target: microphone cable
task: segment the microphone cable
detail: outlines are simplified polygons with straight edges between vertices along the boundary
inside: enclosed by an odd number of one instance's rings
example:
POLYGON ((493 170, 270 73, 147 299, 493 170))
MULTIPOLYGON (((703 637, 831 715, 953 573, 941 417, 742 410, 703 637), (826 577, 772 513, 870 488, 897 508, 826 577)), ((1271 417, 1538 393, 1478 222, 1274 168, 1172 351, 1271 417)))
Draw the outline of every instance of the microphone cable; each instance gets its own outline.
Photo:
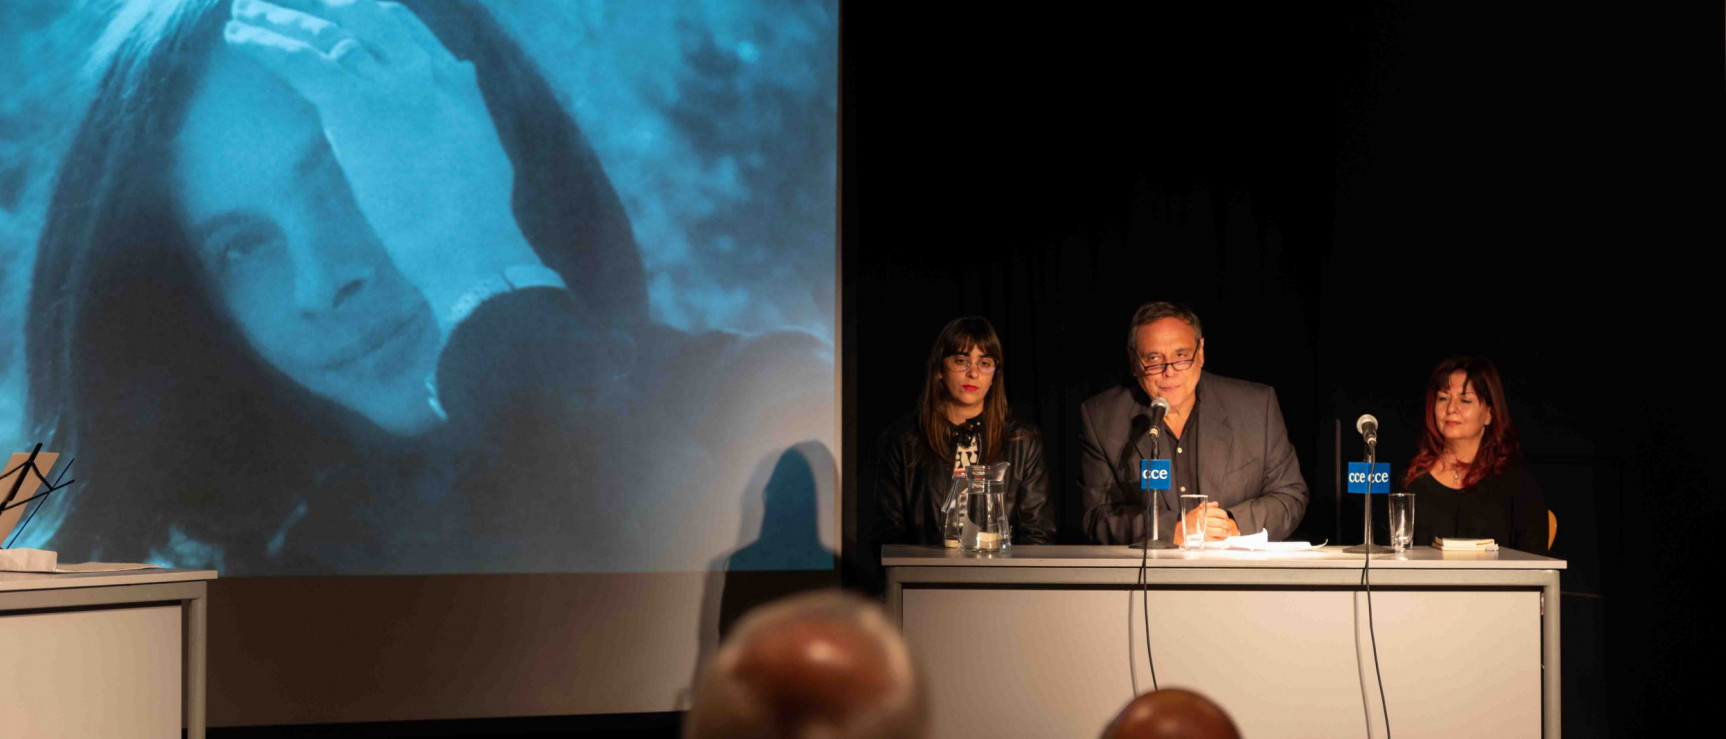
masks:
MULTIPOLYGON (((1146 504, 1147 522, 1141 555, 1141 565, 1139 573, 1139 581, 1141 592, 1141 607, 1146 653, 1154 691, 1159 689, 1151 646, 1148 611, 1148 554, 1152 541, 1150 534, 1157 514, 1155 502, 1161 498, 1154 489, 1146 489, 1146 504)), ((1149 432, 1153 439, 1153 456, 1160 456, 1160 436, 1154 427, 1149 432)), ((1137 689, 1135 684, 1135 697, 1137 697, 1137 689)))
MULTIPOLYGON (((1140 582, 1145 646, 1153 684, 1153 691, 1159 689, 1152 655, 1149 625, 1148 592, 1148 554, 1151 542, 1150 532, 1157 515, 1156 502, 1162 500, 1158 490, 1146 489, 1146 506, 1147 520, 1146 537, 1141 554, 1140 582)), ((1153 456, 1160 459, 1160 434, 1154 424, 1148 433, 1153 438, 1153 456)), ((1174 458, 1170 457, 1170 484, 1172 485, 1174 476, 1173 471, 1174 458)), ((1181 526, 1178 515, 1176 526, 1181 526)), ((1171 538, 1176 534, 1172 531, 1171 538)))
MULTIPOLYGON (((1141 592, 1141 606, 1146 653, 1154 691, 1158 687, 1151 647, 1148 612, 1148 553, 1153 540, 1150 536, 1151 528, 1154 523, 1156 491, 1146 488, 1144 492, 1147 517, 1145 536, 1141 543, 1141 561, 1137 584, 1141 592)), ((1133 427, 1129 429, 1128 439, 1118 458, 1118 465, 1127 469, 1140 432, 1149 435, 1153 441, 1153 457, 1157 456, 1160 451, 1154 422, 1143 432, 1137 431, 1139 419, 1149 421, 1148 417, 1142 415, 1135 418, 1133 427)), ((1131 602, 1129 593, 1128 606, 1129 672, 1134 698, 1139 694, 1136 676, 1136 667, 1133 661, 1130 643, 1132 633, 1131 602)), ((1132 490, 1129 486, 1123 492, 1132 490)))
MULTIPOLYGON (((1385 697, 1380 664, 1376 644, 1376 636, 1373 615, 1369 573, 1372 544, 1372 535, 1369 518, 1364 532, 1363 561, 1361 584, 1364 586, 1368 611, 1368 626, 1378 690, 1381 698, 1381 709, 1386 725, 1386 739, 1391 739, 1391 725, 1388 713, 1388 703, 1385 697)), ((1371 496, 1372 478, 1376 464, 1376 454, 1369 454, 1366 482, 1366 495, 1371 496)), ((1370 739, 1370 706, 1366 706, 1367 735, 1370 739)))
MULTIPOLYGON (((1149 527, 1147 527, 1147 534, 1146 545, 1141 550, 1141 566, 1139 576, 1139 581, 1141 592, 1141 609, 1147 658, 1154 690, 1159 690, 1151 648, 1148 611, 1148 575, 1149 527)), ((1147 505, 1147 517, 1154 516, 1155 512, 1151 507, 1147 505)), ((1138 691, 1135 684, 1135 698, 1138 691)))

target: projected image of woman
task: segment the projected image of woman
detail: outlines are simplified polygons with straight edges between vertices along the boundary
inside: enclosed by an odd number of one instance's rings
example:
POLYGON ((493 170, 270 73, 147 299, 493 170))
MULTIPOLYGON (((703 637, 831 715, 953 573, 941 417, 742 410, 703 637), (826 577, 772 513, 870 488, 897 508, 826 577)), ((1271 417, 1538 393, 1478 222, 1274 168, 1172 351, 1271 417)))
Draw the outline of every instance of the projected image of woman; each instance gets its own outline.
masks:
POLYGON ((1000 341, 992 325, 981 316, 953 319, 938 335, 924 364, 923 385, 916 411, 888 428, 877 443, 874 474, 878 521, 874 535, 876 543, 943 544, 945 519, 940 511, 955 471, 972 464, 1011 463, 1005 497, 1014 544, 1054 544, 1055 523, 1047 498, 1047 480, 1039 431, 1011 416, 1005 393, 1005 359, 1000 341))
MULTIPOLYGON (((599 566, 627 532, 625 502, 590 492, 596 480, 620 480, 690 432, 658 428, 632 398, 734 341, 713 338, 703 348, 649 321, 642 265, 624 211, 588 145, 529 60, 483 10, 463 1, 404 6, 367 0, 188 0, 142 5, 122 37, 60 175, 39 250, 29 311, 30 405, 37 432, 74 451, 83 481, 56 546, 70 555, 142 557, 252 571, 492 570, 599 566)), ((690 378, 678 391, 697 398, 719 382, 712 371, 690 378)), ((756 354, 785 359, 771 338, 756 354)))

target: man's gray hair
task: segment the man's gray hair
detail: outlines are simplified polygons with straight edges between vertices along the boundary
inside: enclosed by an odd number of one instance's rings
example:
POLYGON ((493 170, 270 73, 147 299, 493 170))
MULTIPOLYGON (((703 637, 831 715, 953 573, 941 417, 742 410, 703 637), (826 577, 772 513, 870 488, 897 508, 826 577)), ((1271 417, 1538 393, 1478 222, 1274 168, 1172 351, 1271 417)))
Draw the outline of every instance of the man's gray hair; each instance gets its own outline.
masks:
POLYGON ((1185 321, 1192 327, 1196 339, 1203 339, 1202 325, 1199 318, 1192 310, 1183 305, 1164 301, 1145 303, 1136 310, 1128 329, 1127 346, 1130 352, 1136 353, 1136 329, 1164 318, 1172 317, 1185 321))

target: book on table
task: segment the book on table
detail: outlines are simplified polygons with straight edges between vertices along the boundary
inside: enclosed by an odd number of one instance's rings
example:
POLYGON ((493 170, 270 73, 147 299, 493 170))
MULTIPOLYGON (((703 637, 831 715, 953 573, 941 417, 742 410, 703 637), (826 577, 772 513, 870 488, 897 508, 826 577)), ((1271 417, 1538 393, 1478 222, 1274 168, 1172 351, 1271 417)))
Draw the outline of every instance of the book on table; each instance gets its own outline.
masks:
POLYGON ((1498 548, 1494 540, 1489 538, 1452 538, 1440 537, 1434 539, 1433 547, 1446 551, 1490 551, 1498 548))

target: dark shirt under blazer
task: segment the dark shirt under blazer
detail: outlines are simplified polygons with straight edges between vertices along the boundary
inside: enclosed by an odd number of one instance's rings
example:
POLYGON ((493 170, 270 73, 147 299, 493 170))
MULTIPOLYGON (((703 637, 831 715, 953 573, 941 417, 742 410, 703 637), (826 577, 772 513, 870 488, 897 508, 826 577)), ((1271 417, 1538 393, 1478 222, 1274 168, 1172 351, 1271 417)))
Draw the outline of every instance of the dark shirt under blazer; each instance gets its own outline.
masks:
MULTIPOLYGON (((1231 513, 1243 535, 1266 529, 1272 541, 1288 537, 1304 515, 1309 495, 1273 389, 1268 386, 1205 373, 1195 388, 1196 402, 1203 410, 1197 415, 1198 491, 1231 513)), ((1080 407, 1081 457, 1081 485, 1085 508, 1083 527, 1091 540, 1104 544, 1126 544, 1144 539, 1149 529, 1138 473, 1140 460, 1153 458, 1146 433, 1131 441, 1135 417, 1149 414, 1149 399, 1137 385, 1117 387, 1086 400, 1080 407)), ((1178 492, 1170 489, 1158 497, 1159 539, 1171 541, 1177 516, 1178 492)), ((1184 430, 1182 444, 1193 444, 1194 428, 1184 430)))

